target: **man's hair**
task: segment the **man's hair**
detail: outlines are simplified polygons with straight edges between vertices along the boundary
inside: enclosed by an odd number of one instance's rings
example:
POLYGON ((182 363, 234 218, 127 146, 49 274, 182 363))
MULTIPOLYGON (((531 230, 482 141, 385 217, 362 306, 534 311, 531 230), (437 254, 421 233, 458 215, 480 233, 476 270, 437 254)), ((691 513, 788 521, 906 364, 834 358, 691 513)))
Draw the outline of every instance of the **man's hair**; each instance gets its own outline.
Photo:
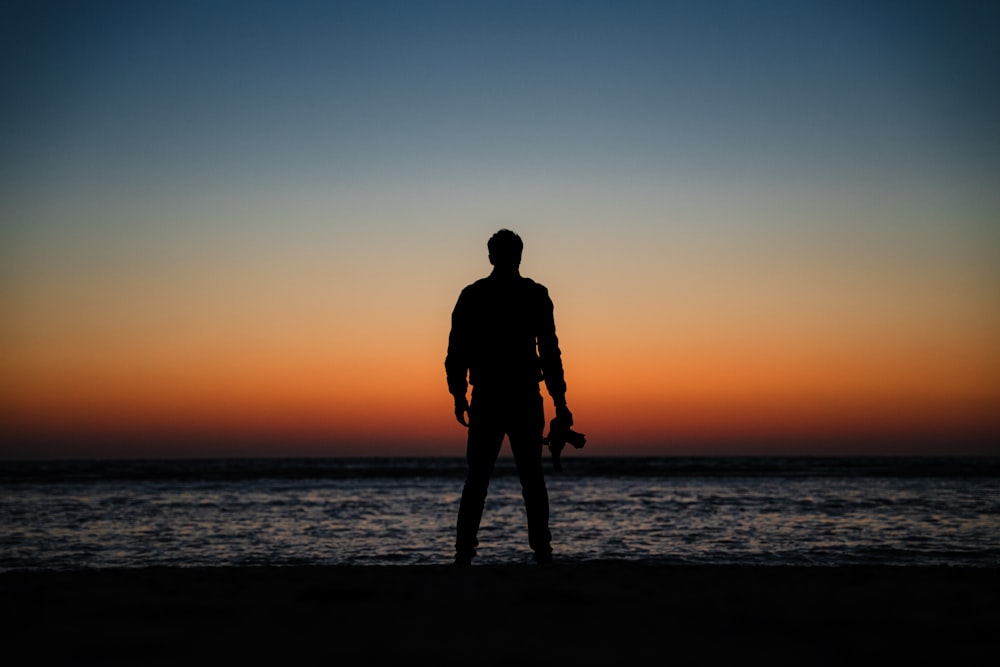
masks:
POLYGON ((520 265, 523 248, 523 243, 520 237, 512 231, 507 229, 501 229, 490 238, 487 244, 491 263, 495 265, 520 265))

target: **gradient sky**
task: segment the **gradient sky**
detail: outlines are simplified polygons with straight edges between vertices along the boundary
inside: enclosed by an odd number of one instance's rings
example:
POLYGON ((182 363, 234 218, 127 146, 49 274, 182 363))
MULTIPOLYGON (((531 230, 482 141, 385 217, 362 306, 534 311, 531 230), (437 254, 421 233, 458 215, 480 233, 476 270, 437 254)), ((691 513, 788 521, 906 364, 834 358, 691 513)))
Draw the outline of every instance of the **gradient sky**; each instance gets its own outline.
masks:
POLYGON ((517 231, 526 243, 522 272, 550 287, 574 413, 592 454, 845 453, 1000 453, 1000 6, 993 2, 760 1, 756 2, 41 2, 4 3, 0 17, 0 457, 219 455, 463 454, 465 431, 454 421, 443 368, 450 313, 461 287, 488 273, 485 240, 501 226, 517 231))

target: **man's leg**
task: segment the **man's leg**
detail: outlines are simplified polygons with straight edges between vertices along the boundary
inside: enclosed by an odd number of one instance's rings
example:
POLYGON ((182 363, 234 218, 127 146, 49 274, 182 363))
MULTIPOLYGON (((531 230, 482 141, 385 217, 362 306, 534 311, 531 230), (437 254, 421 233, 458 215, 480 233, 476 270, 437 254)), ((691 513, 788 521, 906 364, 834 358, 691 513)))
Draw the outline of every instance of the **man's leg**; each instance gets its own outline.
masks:
POLYGON ((456 564, 468 564, 476 554, 477 538, 491 476, 503 442, 504 432, 499 428, 476 420, 471 417, 467 443, 467 475, 463 489, 457 522, 456 541, 456 564))
POLYGON ((509 434, 511 447, 520 480, 527 518, 529 545, 534 552, 536 561, 545 563, 552 561, 551 534, 549 528, 549 504, 542 463, 544 416, 541 395, 529 400, 523 418, 518 419, 518 427, 509 434))

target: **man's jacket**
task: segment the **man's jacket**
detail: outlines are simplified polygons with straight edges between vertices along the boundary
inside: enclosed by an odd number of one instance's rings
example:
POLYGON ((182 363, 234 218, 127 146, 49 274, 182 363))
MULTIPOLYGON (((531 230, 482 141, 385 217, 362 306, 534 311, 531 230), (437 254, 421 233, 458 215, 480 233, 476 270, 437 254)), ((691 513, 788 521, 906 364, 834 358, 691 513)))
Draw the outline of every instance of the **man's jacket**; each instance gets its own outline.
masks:
POLYGON ((463 289, 454 308, 445 366, 449 390, 453 396, 464 397, 469 384, 483 388, 516 389, 536 386, 543 380, 549 393, 556 400, 564 398, 566 389, 560 351, 553 316, 553 304, 544 286, 526 277, 492 275, 479 280, 463 289))

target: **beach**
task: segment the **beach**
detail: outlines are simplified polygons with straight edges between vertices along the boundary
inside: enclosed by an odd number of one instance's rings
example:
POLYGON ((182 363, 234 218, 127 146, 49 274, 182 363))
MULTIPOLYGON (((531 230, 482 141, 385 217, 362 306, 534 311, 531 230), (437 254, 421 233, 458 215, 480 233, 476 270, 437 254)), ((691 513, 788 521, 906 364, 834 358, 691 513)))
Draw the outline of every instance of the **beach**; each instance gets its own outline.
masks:
POLYGON ((8 655, 23 655, 27 664, 104 665, 255 664, 390 664, 402 661, 462 665, 538 664, 589 665, 650 661, 660 664, 717 664, 758 661, 768 664, 981 664, 995 658, 998 648, 1000 571, 989 568, 885 567, 679 566, 627 561, 583 561, 553 565, 395 566, 148 568, 0 573, 0 596, 8 655))

